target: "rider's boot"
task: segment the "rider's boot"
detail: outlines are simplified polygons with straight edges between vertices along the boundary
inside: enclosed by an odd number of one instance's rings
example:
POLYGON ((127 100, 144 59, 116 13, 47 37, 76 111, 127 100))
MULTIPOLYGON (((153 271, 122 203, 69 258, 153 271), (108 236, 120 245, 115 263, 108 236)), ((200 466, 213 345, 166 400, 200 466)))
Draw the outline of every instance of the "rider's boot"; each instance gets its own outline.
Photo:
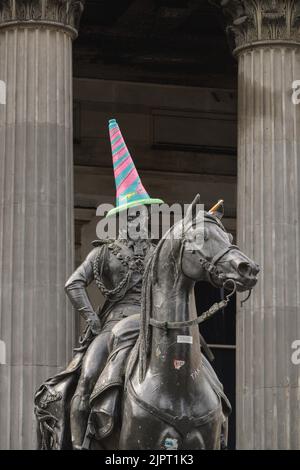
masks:
POLYGON ((126 366, 130 352, 134 343, 128 343, 121 348, 116 350, 113 355, 109 358, 108 362, 96 384, 90 398, 90 404, 91 410, 88 425, 86 437, 100 441, 111 433, 114 427, 119 421, 120 396, 124 385, 124 378, 126 366))

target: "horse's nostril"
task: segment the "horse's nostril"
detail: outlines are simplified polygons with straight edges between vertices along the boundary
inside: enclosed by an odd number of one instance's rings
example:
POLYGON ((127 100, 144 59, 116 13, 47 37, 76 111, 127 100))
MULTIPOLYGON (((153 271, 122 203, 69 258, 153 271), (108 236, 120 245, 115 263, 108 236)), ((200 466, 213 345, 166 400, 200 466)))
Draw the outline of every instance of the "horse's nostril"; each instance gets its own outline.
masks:
POLYGON ((254 275, 257 275, 258 274, 260 270, 260 266, 257 264, 255 264, 253 270, 254 275))
POLYGON ((238 266, 238 270, 239 274, 243 276, 250 275, 252 271, 250 264, 246 262, 240 262, 238 266))

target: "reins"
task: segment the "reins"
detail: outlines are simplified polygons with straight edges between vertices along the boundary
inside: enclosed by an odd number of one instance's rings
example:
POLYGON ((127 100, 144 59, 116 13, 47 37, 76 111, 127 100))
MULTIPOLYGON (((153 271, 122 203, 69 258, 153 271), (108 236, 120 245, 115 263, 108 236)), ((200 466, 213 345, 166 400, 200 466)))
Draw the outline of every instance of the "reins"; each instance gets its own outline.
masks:
POLYGON ((194 319, 185 321, 177 322, 169 322, 159 321, 153 318, 149 318, 149 324, 154 327, 165 330, 166 331, 170 329, 178 329, 195 325, 197 325, 207 320, 219 311, 227 306, 229 302, 231 297, 233 296, 236 291, 236 284, 234 280, 229 279, 224 282, 223 287, 224 287, 229 283, 233 284, 232 290, 224 299, 219 302, 215 302, 209 309, 204 312, 198 317, 194 319))

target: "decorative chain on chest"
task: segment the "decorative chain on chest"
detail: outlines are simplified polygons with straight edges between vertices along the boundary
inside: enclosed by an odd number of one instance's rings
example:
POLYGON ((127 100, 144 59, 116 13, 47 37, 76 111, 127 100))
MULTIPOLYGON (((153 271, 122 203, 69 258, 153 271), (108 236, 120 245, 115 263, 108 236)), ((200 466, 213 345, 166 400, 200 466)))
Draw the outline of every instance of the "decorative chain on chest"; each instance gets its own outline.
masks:
POLYGON ((120 293, 124 287, 128 282, 130 274, 129 270, 125 276, 120 282, 114 289, 108 289, 104 284, 101 279, 101 276, 99 270, 100 260, 102 252, 99 250, 98 254, 95 259, 93 263, 94 280, 95 280, 97 286, 102 293, 102 294, 108 298, 112 298, 116 295, 120 293))
POLYGON ((126 255, 121 252, 121 247, 113 243, 108 245, 108 249, 112 252, 121 263, 124 266, 130 269, 131 271, 136 272, 143 274, 145 269, 144 263, 145 257, 145 255, 141 254, 134 253, 131 255, 126 255))
POLYGON ((101 249, 93 262, 94 279, 99 290, 108 298, 112 298, 120 293, 127 284, 130 276, 130 272, 137 272, 142 275, 144 272, 144 265, 145 255, 133 253, 132 256, 128 255, 123 255, 121 252, 121 247, 120 247, 114 243, 110 243, 107 247, 116 257, 120 261, 122 265, 128 268, 126 275, 124 277, 114 289, 108 289, 102 281, 99 269, 101 254, 101 249))

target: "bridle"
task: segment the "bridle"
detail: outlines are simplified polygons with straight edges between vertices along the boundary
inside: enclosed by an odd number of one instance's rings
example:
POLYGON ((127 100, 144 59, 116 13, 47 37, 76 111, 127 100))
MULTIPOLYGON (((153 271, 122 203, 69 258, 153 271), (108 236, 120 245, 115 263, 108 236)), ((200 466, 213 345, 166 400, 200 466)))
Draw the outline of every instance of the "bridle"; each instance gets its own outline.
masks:
MULTIPOLYGON (((195 252, 197 251, 197 255, 200 255, 198 260, 203 269, 207 272, 209 276, 209 280, 214 287, 219 288, 214 281, 213 276, 217 277, 221 282, 226 279, 224 274, 220 273, 216 265, 226 254, 233 250, 240 250, 237 245, 230 244, 218 251, 212 259, 211 261, 206 260, 204 255, 202 254, 200 249, 190 251, 195 252)), ((211 223, 218 226, 225 232, 226 232, 225 228, 221 223, 216 221, 217 220, 206 219, 206 223, 211 223)), ((183 243, 187 242, 183 238, 183 243)))
MULTIPOLYGON (((161 321, 151 318, 149 320, 149 324, 152 326, 166 331, 170 329, 179 329, 199 324, 205 321, 227 306, 231 298, 236 293, 236 282, 232 279, 226 279, 224 274, 220 273, 216 265, 228 253, 233 250, 239 250, 238 246, 232 244, 222 249, 213 257, 211 261, 206 260, 200 250, 197 250, 197 254, 200 254, 199 262, 203 269, 208 273, 210 282, 216 287, 219 288, 213 280, 213 276, 217 277, 219 280, 223 281, 222 287, 225 288, 228 284, 232 284, 231 290, 227 296, 219 302, 215 302, 208 310, 204 311, 201 315, 194 319, 180 322, 175 322, 161 321)), ((251 296, 251 290, 250 288, 248 295, 241 303, 242 305, 251 296)), ((207 222, 216 224, 225 230, 222 224, 209 220, 207 222)), ((191 252, 196 252, 196 250, 191 250, 191 252)))
MULTIPOLYGON (((239 248, 235 245, 229 245, 221 250, 213 257, 211 261, 207 261, 203 256, 203 255, 199 257, 199 262, 203 268, 208 273, 211 284, 218 288, 219 287, 214 281, 213 276, 214 276, 221 280, 221 281, 225 279, 225 275, 219 272, 218 267, 216 266, 219 261, 228 253, 233 250, 239 250, 239 248)), ((200 249, 199 252, 200 256, 201 254, 200 249)))

